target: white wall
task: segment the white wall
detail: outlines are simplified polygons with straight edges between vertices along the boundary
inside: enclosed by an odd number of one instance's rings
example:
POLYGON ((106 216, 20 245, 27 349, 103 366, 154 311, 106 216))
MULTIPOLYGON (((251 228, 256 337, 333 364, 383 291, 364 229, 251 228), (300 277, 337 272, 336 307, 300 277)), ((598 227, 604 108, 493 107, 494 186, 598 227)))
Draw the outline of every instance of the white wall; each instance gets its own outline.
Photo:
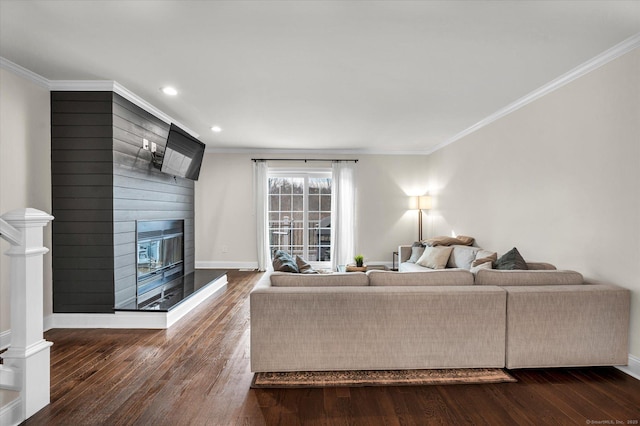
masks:
POLYGON ((552 262, 560 268, 580 271, 590 280, 616 284, 632 290, 632 308, 630 354, 640 358, 640 49, 636 49, 546 96, 429 156, 429 185, 436 193, 433 225, 436 233, 448 235, 452 230, 459 234, 475 236, 479 245, 503 253, 515 245, 527 260, 552 262))
MULTIPOLYGON (((19 208, 31 207, 51 213, 50 139, 50 99, 49 90, 0 67, 0 214, 19 208)), ((3 254, 10 246, 4 240, 0 240, 0 318, 0 333, 10 329, 9 281, 9 258, 3 254)), ((51 254, 44 256, 44 316, 48 315, 52 312, 51 285, 51 254)), ((45 228, 45 246, 51 247, 51 224, 45 228)))
MULTIPOLYGON (((196 253, 196 267, 214 266, 221 267, 255 267, 257 263, 252 181, 252 157, 269 158, 264 155, 234 154, 219 154, 211 153, 205 155, 200 177, 195 187, 196 253), (223 253, 225 246, 228 251, 223 253)), ((417 212, 408 210, 408 194, 415 195, 425 190, 425 156, 380 156, 370 155, 346 156, 323 155, 322 158, 358 158, 358 176, 357 213, 359 226, 357 242, 357 251, 365 256, 365 261, 371 263, 382 262, 392 264, 392 254, 399 244, 410 243, 417 238, 417 212)), ((304 167, 306 163, 300 162, 274 163, 270 161, 270 166, 304 167)), ((330 163, 310 163, 307 167, 330 166, 330 163)), ((283 157, 296 158, 314 158, 299 155, 283 157)))

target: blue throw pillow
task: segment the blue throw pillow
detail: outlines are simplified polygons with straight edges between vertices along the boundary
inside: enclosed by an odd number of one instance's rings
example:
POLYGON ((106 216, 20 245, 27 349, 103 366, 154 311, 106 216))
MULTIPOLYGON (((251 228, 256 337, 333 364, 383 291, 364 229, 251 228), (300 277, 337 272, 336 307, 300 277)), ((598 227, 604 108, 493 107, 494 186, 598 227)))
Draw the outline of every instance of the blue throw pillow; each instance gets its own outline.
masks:
POLYGON ((299 271, 298 267, 294 258, 286 252, 281 250, 277 250, 274 254, 272 263, 274 271, 285 272, 291 272, 298 273, 299 271))

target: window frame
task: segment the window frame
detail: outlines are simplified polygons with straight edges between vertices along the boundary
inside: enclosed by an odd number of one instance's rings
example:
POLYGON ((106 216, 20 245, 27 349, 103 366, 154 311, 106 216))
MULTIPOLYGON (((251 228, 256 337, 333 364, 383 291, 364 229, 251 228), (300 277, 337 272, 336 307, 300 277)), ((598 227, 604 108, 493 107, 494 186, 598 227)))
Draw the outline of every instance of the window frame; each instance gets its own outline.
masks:
MULTIPOLYGON (((302 257, 310 263, 313 267, 322 268, 330 267, 331 261, 325 261, 309 260, 309 250, 311 247, 309 244, 309 233, 311 229, 309 226, 309 179, 316 178, 332 179, 332 172, 331 168, 269 168, 267 175, 267 182, 272 178, 302 178, 304 182, 303 187, 303 216, 302 221, 303 225, 302 229, 303 233, 302 257)), ((268 215, 276 211, 271 209, 271 203, 270 198, 267 201, 268 215)), ((326 211, 321 209, 321 197, 319 198, 318 212, 326 211)), ((271 230, 270 224, 271 220, 268 218, 267 228, 271 230)), ((271 192, 267 192, 267 197, 271 196, 271 192)), ((320 250, 320 243, 316 248, 320 250)), ((332 240, 329 249, 331 251, 332 240)), ((334 197, 331 192, 330 197, 334 197)), ((271 252, 271 243, 269 247, 271 252)), ((283 210, 276 210, 280 212, 283 210)), ((329 212, 331 216, 330 208, 329 212)))

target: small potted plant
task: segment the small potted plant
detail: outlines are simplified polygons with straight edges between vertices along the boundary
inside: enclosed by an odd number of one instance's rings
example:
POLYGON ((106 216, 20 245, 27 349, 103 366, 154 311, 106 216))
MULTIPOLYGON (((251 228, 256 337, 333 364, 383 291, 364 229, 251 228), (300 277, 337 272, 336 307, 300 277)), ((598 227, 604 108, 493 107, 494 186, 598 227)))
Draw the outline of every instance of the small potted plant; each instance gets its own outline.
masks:
POLYGON ((364 256, 359 254, 359 255, 354 256, 355 265, 353 264, 346 265, 346 269, 345 267, 346 272, 366 272, 367 268, 364 264, 364 256))

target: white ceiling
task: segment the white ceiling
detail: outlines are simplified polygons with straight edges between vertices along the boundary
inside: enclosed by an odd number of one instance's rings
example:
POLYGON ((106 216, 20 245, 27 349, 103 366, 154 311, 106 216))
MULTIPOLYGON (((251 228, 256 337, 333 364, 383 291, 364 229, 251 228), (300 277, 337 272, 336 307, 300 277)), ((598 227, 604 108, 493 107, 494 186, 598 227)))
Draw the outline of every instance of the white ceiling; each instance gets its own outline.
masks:
POLYGON ((234 150, 319 150, 388 153, 427 152, 509 104, 640 31, 640 1, 192 1, 0 1, 0 56, 51 80, 114 80, 199 134, 209 149, 234 150), (170 98, 160 93, 160 86, 174 85, 180 95, 170 98), (208 130, 214 123, 224 129, 220 134, 208 130))

